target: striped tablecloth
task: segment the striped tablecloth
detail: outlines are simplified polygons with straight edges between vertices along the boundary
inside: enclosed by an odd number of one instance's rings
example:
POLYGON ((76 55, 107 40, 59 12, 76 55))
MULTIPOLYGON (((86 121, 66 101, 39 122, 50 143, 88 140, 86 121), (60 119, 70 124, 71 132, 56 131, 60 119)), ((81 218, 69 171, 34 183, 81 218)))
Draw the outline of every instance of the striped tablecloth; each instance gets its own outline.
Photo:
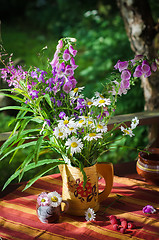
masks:
MULTIPOLYGON (((59 240, 63 239, 70 240, 79 239, 90 240, 105 239, 109 240, 118 239, 137 239, 135 240, 146 239, 155 240, 159 239, 159 188, 155 186, 152 186, 142 181, 119 177, 114 176, 114 183, 112 191, 106 201, 102 203, 99 210, 96 215, 96 220, 93 222, 86 222, 85 217, 77 217, 66 214, 62 215, 58 223, 50 224, 44 224, 40 222, 36 214, 36 203, 37 195, 44 191, 56 191, 61 193, 62 187, 61 174, 54 174, 41 178, 31 187, 22 193, 23 186, 21 186, 1 199, 0 204, 0 239, 24 240, 22 239, 30 240, 34 239, 59 240), (128 231, 124 234, 114 230, 109 220, 109 215, 115 215, 119 218, 125 218, 129 221, 134 221, 136 228, 128 231), (156 213, 149 215, 144 214, 142 211, 143 207, 149 204, 158 210, 156 213)), ((103 189, 104 184, 101 179, 100 184, 100 189, 103 189)))

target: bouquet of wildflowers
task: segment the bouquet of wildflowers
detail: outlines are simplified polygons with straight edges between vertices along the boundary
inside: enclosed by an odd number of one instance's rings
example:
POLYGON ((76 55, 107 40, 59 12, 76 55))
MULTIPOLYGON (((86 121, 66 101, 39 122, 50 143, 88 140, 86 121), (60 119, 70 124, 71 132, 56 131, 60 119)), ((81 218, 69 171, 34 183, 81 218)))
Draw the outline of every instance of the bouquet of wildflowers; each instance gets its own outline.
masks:
POLYGON ((36 67, 30 67, 27 71, 20 65, 16 69, 10 59, 6 65, 4 58, 4 54, 0 53, 1 61, 5 66, 1 71, 1 78, 6 81, 11 88, 9 93, 2 93, 17 101, 21 105, 1 108, 1 110, 11 109, 15 109, 19 111, 15 120, 15 126, 11 135, 1 148, 0 153, 2 155, 1 160, 5 158, 9 154, 13 153, 12 160, 16 152, 20 149, 28 147, 33 147, 31 152, 26 158, 16 171, 8 180, 5 185, 6 186, 15 178, 18 176, 20 181, 24 173, 34 168, 41 167, 39 172, 34 178, 30 180, 26 187, 27 188, 40 177, 58 165, 65 163, 80 168, 86 181, 86 177, 83 168, 93 165, 97 162, 98 157, 109 149, 109 143, 113 141, 112 136, 112 132, 120 128, 122 136, 128 135, 131 137, 134 135, 133 130, 138 125, 139 121, 135 116, 132 120, 131 126, 127 127, 124 123, 117 124, 109 132, 107 125, 115 110, 116 106, 117 97, 127 93, 131 85, 135 82, 137 78, 142 76, 149 77, 152 71, 157 71, 157 66, 156 61, 149 62, 145 57, 140 55, 129 61, 120 62, 120 59, 114 67, 114 71, 111 75, 104 87, 101 93, 95 92, 91 99, 84 96, 82 92, 85 87, 78 87, 77 82, 74 76, 75 69, 78 67, 75 62, 75 57, 77 53, 75 46, 76 40, 72 38, 66 38, 59 40, 52 62, 48 61, 47 69, 43 70, 36 67), (47 150, 58 153, 62 159, 46 159, 40 160, 38 156, 47 150), (29 129, 28 125, 30 122, 34 122, 34 127, 29 129))

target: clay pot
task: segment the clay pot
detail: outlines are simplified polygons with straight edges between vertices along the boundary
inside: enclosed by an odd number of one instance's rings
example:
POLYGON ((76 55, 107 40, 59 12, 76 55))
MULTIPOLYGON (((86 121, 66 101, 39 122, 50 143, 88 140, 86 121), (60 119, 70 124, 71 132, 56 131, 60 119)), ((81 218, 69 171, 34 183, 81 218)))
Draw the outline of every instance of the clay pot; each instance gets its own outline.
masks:
POLYGON ((90 167, 85 167, 84 170, 87 176, 87 182, 85 187, 83 190, 83 177, 82 173, 79 168, 74 167, 66 165, 59 165, 59 168, 62 176, 63 182, 62 199, 68 201, 69 205, 69 208, 67 212, 69 214, 79 216, 84 216, 86 211, 89 208, 93 208, 94 211, 97 212, 99 208, 99 203, 103 201, 107 198, 111 191, 113 184, 113 175, 114 177, 113 165, 110 163, 98 163, 90 167), (98 186, 98 177, 100 176, 104 177, 105 183, 104 191, 99 193, 98 186))
POLYGON ((136 166, 137 173, 141 176, 146 180, 151 182, 157 185, 159 185, 159 148, 150 148, 149 150, 148 148, 148 153, 144 152, 139 152, 138 159, 136 166))

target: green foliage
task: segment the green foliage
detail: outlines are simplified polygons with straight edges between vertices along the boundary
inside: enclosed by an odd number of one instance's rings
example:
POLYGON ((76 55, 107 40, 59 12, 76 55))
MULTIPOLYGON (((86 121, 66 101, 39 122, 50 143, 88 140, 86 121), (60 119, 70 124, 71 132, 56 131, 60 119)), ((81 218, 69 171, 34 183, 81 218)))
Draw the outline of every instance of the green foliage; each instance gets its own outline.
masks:
POLYGON ((14 119, 14 117, 12 116, 10 116, 6 114, 3 112, 1 112, 0 115, 0 120, 1 118, 0 125, 0 133, 8 132, 12 130, 12 126, 10 126, 8 125, 10 121, 14 119))
MULTIPOLYGON (((91 1, 87 0, 83 1, 67 1, 61 0, 53 1, 49 0, 37 1, 2 0, 0 11, 2 18, 2 38, 4 46, 9 53, 13 53, 13 57, 16 61, 18 59, 26 65, 33 65, 41 67, 45 64, 42 60, 41 56, 48 56, 52 59, 56 43, 58 38, 64 36, 70 36, 78 38, 79 53, 77 57, 77 63, 80 67, 76 75, 79 86, 86 86, 85 90, 86 96, 92 96, 92 92, 101 90, 102 84, 107 81, 106 76, 112 69, 118 59, 122 60, 126 60, 133 57, 125 31, 124 26, 115 2, 111 1, 107 1, 97 5, 97 1, 91 1), (47 45, 49 47, 43 51, 39 51, 47 45), (96 8, 98 11, 91 11, 96 8)), ((122 96, 117 105, 116 114, 121 114, 133 112, 142 111, 144 104, 144 96, 139 83, 126 95, 122 96)), ((121 150, 120 146, 124 144, 124 138, 121 143, 119 140, 117 145, 113 145, 114 150, 100 159, 108 162, 110 158, 112 162, 126 161, 134 159, 136 155, 136 151, 132 153, 126 149, 121 150)), ((132 147, 145 146, 147 143, 147 128, 141 127, 137 129, 132 147)), ((24 152, 23 148, 17 153, 16 158, 9 167, 12 174, 18 167, 24 154, 26 159, 29 154, 27 147, 24 152)), ((10 131, 13 125, 8 126, 8 122, 14 118, 0 112, 1 121, 0 122, 0 132, 10 131)), ((8 178, 8 171, 4 171, 8 168, 10 158, 8 157, 0 164, 1 182, 8 178)), ((153 13, 156 20, 158 15, 158 3, 155 1, 150 1, 153 13)), ((32 171, 23 179, 29 179, 31 175, 35 175, 37 171, 32 171)))
POLYGON ((54 37, 48 35, 50 34, 44 34, 40 31, 35 30, 37 29, 33 29, 30 31, 29 25, 21 26, 14 26, 13 28, 12 23, 9 25, 2 24, 2 34, 1 32, 3 46, 9 54, 13 53, 13 60, 19 64, 25 65, 28 67, 31 65, 40 67, 41 69, 45 64, 46 66, 45 56, 51 60, 52 60, 53 56, 54 50, 56 46, 57 39, 54 37))
POLYGON ((80 66, 79 78, 79 82, 86 86, 85 91, 87 96, 91 96, 90 90, 89 92, 90 87, 99 91, 103 88, 102 84, 103 84, 107 81, 106 76, 108 73, 112 71, 113 67, 120 58, 121 61, 133 58, 133 55, 130 49, 129 42, 125 32, 124 27, 122 20, 118 14, 114 14, 105 16, 100 15, 97 10, 89 11, 84 13, 81 22, 77 23, 73 29, 72 27, 68 28, 64 31, 64 36, 73 36, 78 39, 79 44, 83 47, 80 49, 80 53, 77 59, 77 61, 80 66))
POLYGON ((134 130, 135 136, 136 137, 130 138, 122 138, 118 135, 114 136, 113 137, 115 141, 110 145, 110 151, 98 159, 99 162, 109 162, 113 160, 113 163, 128 162, 136 159, 138 155, 138 153, 142 148, 148 144, 148 127, 140 126, 142 127, 138 127, 134 130))

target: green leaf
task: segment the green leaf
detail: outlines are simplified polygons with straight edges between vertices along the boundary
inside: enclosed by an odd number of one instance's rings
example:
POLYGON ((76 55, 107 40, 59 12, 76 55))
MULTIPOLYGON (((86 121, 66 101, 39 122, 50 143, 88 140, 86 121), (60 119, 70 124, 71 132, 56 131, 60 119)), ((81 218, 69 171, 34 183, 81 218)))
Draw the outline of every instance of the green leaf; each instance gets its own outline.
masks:
POLYGON ((52 108, 52 104, 49 94, 45 94, 44 97, 51 108, 52 108))
POLYGON ((20 126, 20 128, 18 132, 18 136, 16 137, 20 136, 20 135, 24 130, 25 128, 31 120, 31 118, 27 119, 26 117, 25 119, 21 121, 20 126))
POLYGON ((43 141, 44 136, 40 136, 42 137, 39 137, 36 143, 35 148, 35 163, 37 163, 39 157, 39 153, 40 151, 41 145, 43 141))
MULTIPOLYGON (((13 154, 9 162, 10 163, 11 163, 14 157, 18 151, 20 149, 16 149, 13 154)), ((18 142, 18 145, 16 146, 21 146, 24 142, 26 140, 22 139, 18 142)))
MULTIPOLYGON (((29 130, 24 130, 19 137, 20 138, 17 138, 18 134, 17 132, 16 134, 9 137, 4 143, 1 147, 0 152, 0 156, 9 146, 10 145, 11 145, 10 148, 14 146, 12 145, 18 144, 16 143, 22 139, 22 138, 26 138, 27 134, 28 134, 34 133, 35 136, 35 132, 39 132, 41 130, 39 129, 27 129, 29 130)), ((30 136, 29 139, 32 139, 30 136)))
POLYGON ((8 107, 4 107, 0 108, 0 111, 8 110, 12 110, 10 109, 15 110, 20 110, 29 112, 33 112, 34 114, 34 110, 31 109, 26 107, 16 106, 6 106, 8 107))
MULTIPOLYGON (((65 162, 61 160, 57 159, 47 159, 39 161, 36 165, 35 162, 30 164, 26 167, 24 171, 26 172, 32 169, 34 169, 42 166, 48 164, 46 165, 50 164, 49 165, 47 169, 47 173, 50 169, 51 170, 57 166, 61 164, 65 164, 65 162)), ((7 187, 9 183, 15 179, 17 177, 18 177, 21 170, 20 168, 19 170, 14 173, 7 181, 4 185, 2 190, 3 190, 7 187)), ((29 186, 31 186, 36 180, 41 176, 46 173, 46 169, 42 168, 41 173, 40 171, 40 176, 38 175, 39 176, 38 178, 37 175, 34 177, 34 181, 30 180, 33 182, 30 183, 29 181, 29 186)), ((28 188, 27 185, 26 187, 28 188)))
POLYGON ((25 159, 22 164, 21 164, 17 170, 20 169, 19 178, 19 182, 20 182, 25 172, 25 170, 28 165, 32 160, 34 158, 34 154, 32 151, 25 159))
POLYGON ((52 170, 60 164, 57 163, 53 165, 52 163, 51 165, 44 167, 46 168, 44 168, 37 174, 36 175, 33 179, 30 180, 23 190, 24 191, 28 188, 36 181, 45 174, 51 170, 52 170))
POLYGON ((12 98, 14 100, 18 102, 23 102, 24 104, 25 101, 26 100, 15 95, 11 94, 3 93, 4 92, 0 93, 0 95, 1 95, 12 98))
POLYGON ((7 152, 4 156, 0 158, 0 161, 6 157, 10 154, 18 149, 19 151, 19 149, 23 149, 29 147, 29 146, 33 146, 37 143, 34 141, 26 143, 25 143, 19 146, 15 147, 11 147, 11 150, 7 152))
POLYGON ((14 135, 12 136, 6 140, 2 146, 1 145, 0 155, 4 152, 2 151, 6 151, 5 150, 17 137, 17 135, 14 135))

